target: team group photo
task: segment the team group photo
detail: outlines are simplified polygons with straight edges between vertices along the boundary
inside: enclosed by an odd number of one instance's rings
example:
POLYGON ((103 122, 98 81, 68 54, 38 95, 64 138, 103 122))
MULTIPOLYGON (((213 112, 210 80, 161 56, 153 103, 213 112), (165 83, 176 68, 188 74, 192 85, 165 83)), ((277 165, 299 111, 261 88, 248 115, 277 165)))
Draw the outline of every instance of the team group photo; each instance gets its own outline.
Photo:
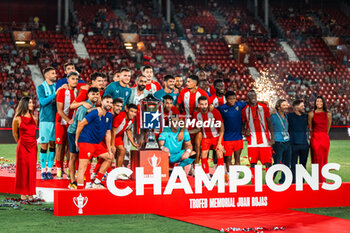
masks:
POLYGON ((348 62, 350 41, 350 5, 345 0, 329 1, 299 0, 295 2, 267 0, 225 1, 190 1, 168 0, 146 1, 92 0, 22 1, 0 2, 3 15, 0 19, 0 208, 6 232, 42 232, 47 225, 49 231, 104 232, 270 232, 274 231, 297 232, 346 232, 350 229, 349 202, 347 197, 350 191, 349 154, 350 96, 350 70, 348 62))

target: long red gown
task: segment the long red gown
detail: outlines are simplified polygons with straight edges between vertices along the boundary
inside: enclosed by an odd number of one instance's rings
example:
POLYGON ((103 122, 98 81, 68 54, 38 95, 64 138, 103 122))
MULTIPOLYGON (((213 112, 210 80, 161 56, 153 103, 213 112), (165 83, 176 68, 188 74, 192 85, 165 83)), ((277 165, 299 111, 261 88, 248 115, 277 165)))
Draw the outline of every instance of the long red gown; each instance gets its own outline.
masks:
POLYGON ((311 151, 311 155, 312 163, 315 164, 319 164, 319 178, 320 182, 326 182, 326 179, 322 176, 321 171, 322 167, 326 164, 328 163, 328 156, 330 145, 330 141, 328 133, 328 117, 326 112, 324 112, 316 113, 314 110, 314 116, 312 122, 312 133, 310 141, 311 151))
POLYGON ((30 118, 21 116, 21 122, 19 128, 19 140, 17 144, 16 157, 17 157, 16 170, 16 188, 15 186, 16 193, 23 195, 36 195, 36 173, 37 151, 37 144, 35 135, 36 125, 34 118, 31 116, 30 118))

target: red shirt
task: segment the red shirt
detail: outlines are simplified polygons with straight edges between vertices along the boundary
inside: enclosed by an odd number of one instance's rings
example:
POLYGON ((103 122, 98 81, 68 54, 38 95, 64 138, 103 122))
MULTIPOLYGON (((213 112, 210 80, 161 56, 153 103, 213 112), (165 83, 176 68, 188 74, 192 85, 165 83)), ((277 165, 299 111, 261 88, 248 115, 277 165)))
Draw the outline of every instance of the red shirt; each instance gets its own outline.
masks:
POLYGON ((173 105, 171 109, 167 114, 164 110, 164 117, 169 117, 169 115, 180 115, 180 113, 178 109, 174 106, 173 105))
POLYGON ((173 105, 171 109, 167 114, 164 110, 164 124, 166 124, 162 127, 169 126, 170 126, 169 121, 169 116, 176 115, 178 115, 179 117, 180 113, 179 110, 174 106, 173 105))
POLYGON ((215 138, 219 136, 221 125, 223 124, 223 120, 220 113, 217 109, 213 109, 210 113, 208 110, 208 112, 204 114, 200 112, 195 112, 194 115, 196 126, 198 121, 202 122, 202 127, 203 138, 215 138), (222 123, 218 124, 218 121, 222 123))
POLYGON ((177 100, 177 103, 184 106, 184 111, 186 115, 192 115, 195 109, 198 105, 198 98, 201 96, 206 96, 208 100, 208 104, 210 105, 211 103, 210 98, 209 98, 207 93, 201 89, 199 88, 198 87, 195 93, 191 93, 189 89, 188 88, 184 88, 180 93, 177 100))
POLYGON ((120 112, 115 118, 114 116, 113 123, 113 127, 116 128, 117 128, 116 133, 116 137, 121 136, 124 134, 125 130, 129 129, 135 120, 135 118, 131 120, 128 121, 126 118, 126 112, 124 111, 122 112, 120 112))
MULTIPOLYGON (((78 103, 88 100, 88 90, 90 89, 80 89, 78 95, 75 100, 76 103, 78 103)), ((99 91, 100 93, 100 97, 102 97, 104 92, 105 91, 99 91)))
MULTIPOLYGON (((56 98, 56 102, 59 103, 63 103, 63 111, 68 118, 72 118, 74 110, 70 108, 71 102, 72 104, 75 99, 76 95, 74 90, 65 89, 61 89, 57 94, 56 98)), ((56 117, 56 122, 61 122, 61 125, 67 125, 67 123, 57 112, 56 117)))
POLYGON ((211 96, 210 99, 212 103, 214 106, 214 108, 218 108, 217 107, 226 103, 226 99, 225 96, 223 96, 220 98, 215 95, 217 94, 215 94, 211 96))
POLYGON ((76 89, 79 90, 80 90, 81 87, 87 84, 83 83, 78 83, 76 89))
POLYGON ((216 91, 214 87, 211 85, 209 85, 209 87, 207 91, 212 95, 216 95, 216 91))
POLYGON ((88 98, 88 90, 84 89, 80 89, 78 95, 75 100, 75 102, 79 103, 87 100, 88 98))

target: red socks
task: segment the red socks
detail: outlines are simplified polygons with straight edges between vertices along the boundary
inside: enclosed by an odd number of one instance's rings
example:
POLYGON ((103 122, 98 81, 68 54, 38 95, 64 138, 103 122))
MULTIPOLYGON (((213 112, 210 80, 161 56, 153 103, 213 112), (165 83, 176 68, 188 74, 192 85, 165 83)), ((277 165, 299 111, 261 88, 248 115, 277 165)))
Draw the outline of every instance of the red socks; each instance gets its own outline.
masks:
POLYGON ((250 168, 252 175, 251 181, 253 185, 254 183, 255 185, 255 177, 254 179, 255 172, 254 174, 255 169, 252 167, 250 168))
POLYGON ((224 163, 224 158, 218 158, 217 161, 217 166, 221 166, 222 165, 223 167, 224 163))
POLYGON ((96 180, 97 179, 101 181, 102 181, 102 179, 104 175, 105 174, 103 174, 99 172, 98 172, 96 176, 96 180))
POLYGON ((78 170, 79 166, 79 159, 76 159, 75 164, 75 170, 78 170))
POLYGON ((104 160, 105 159, 99 158, 98 159, 98 160, 94 169, 93 173, 97 174, 104 160))
POLYGON ((78 184, 77 187, 77 189, 84 189, 84 184, 78 184))
POLYGON ((110 167, 107 169, 107 173, 109 173, 116 167, 110 167))
POLYGON ((204 171, 206 174, 209 173, 209 168, 208 159, 206 158, 202 158, 201 163, 202 161, 202 167, 204 171))
POLYGON ((87 168, 85 172, 85 178, 86 182, 91 182, 91 171, 90 173, 91 167, 91 163, 87 165, 87 168))
POLYGON ((56 167, 58 168, 62 168, 62 165, 61 161, 56 160, 56 167))

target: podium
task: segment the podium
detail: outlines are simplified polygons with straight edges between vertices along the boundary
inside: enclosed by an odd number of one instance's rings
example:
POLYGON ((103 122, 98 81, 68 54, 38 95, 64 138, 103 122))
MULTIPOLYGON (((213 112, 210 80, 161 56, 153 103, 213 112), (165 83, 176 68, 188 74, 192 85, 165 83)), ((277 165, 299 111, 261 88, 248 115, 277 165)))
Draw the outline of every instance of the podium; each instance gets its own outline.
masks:
POLYGON ((169 178, 169 153, 165 152, 161 150, 141 150, 137 151, 132 149, 131 154, 131 169, 133 172, 131 176, 132 179, 135 179, 136 175, 136 167, 143 167, 144 169, 144 174, 145 176, 149 176, 153 175, 153 168, 156 167, 161 167, 161 173, 162 181, 167 181, 169 178))

